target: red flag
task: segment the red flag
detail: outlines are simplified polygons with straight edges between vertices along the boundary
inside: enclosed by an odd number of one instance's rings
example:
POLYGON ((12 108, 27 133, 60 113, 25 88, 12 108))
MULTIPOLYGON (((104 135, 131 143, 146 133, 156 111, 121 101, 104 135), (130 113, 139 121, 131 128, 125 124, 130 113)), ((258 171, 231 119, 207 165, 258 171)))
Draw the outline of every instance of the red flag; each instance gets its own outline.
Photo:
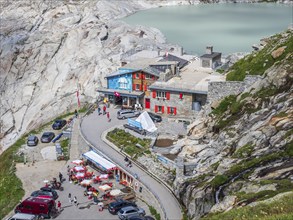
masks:
POLYGON ((79 108, 80 106, 80 102, 79 95, 79 91, 77 89, 76 93, 78 105, 79 108))

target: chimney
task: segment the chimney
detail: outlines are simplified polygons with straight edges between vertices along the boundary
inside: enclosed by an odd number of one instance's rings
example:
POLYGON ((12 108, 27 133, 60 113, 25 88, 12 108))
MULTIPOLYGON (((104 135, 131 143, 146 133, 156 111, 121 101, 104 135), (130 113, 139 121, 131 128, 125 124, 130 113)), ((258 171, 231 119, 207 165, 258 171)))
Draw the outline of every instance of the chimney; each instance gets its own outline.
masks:
POLYGON ((179 55, 182 56, 183 56, 183 47, 180 47, 179 50, 179 55))
POLYGON ((212 54, 213 52, 213 46, 207 46, 206 49, 206 54, 212 54))
POLYGON ((161 50, 159 49, 157 52, 159 53, 157 54, 159 58, 161 50))

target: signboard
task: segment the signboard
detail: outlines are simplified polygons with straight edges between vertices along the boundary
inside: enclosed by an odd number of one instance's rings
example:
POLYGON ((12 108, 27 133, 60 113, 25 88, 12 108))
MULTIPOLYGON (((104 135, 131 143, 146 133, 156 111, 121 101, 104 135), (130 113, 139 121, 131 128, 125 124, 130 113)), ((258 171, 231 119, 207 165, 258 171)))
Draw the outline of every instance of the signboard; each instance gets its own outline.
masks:
POLYGON ((128 124, 132 126, 136 127, 140 129, 143 129, 141 123, 132 119, 128 118, 128 124))
POLYGON ((165 157, 157 155, 157 159, 163 163, 168 164, 168 161, 165 157))

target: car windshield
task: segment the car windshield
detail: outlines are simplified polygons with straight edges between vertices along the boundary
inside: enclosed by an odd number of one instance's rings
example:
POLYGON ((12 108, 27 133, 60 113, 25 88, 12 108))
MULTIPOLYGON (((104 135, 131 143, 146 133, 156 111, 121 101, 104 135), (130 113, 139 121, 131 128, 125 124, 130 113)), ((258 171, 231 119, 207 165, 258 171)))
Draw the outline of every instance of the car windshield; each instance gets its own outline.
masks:
POLYGON ((123 210, 121 209, 120 208, 119 213, 123 214, 123 210))
POLYGON ((34 141, 35 137, 36 136, 29 136, 28 139, 30 141, 34 141))

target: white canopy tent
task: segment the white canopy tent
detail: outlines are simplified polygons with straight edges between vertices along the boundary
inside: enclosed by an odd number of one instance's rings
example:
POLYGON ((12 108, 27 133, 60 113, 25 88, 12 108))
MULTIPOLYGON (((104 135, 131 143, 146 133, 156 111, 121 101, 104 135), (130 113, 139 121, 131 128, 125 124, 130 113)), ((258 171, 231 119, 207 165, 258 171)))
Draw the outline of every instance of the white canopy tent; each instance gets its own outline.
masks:
POLYGON ((97 166, 103 170, 107 170, 108 171, 117 169, 117 166, 111 162, 99 155, 95 152, 94 151, 90 151, 83 154, 84 157, 92 162, 97 166))
POLYGON ((153 121, 150 117, 148 113, 149 112, 144 111, 136 120, 136 121, 141 123, 143 129, 144 129, 149 132, 155 132, 157 129, 153 121))

